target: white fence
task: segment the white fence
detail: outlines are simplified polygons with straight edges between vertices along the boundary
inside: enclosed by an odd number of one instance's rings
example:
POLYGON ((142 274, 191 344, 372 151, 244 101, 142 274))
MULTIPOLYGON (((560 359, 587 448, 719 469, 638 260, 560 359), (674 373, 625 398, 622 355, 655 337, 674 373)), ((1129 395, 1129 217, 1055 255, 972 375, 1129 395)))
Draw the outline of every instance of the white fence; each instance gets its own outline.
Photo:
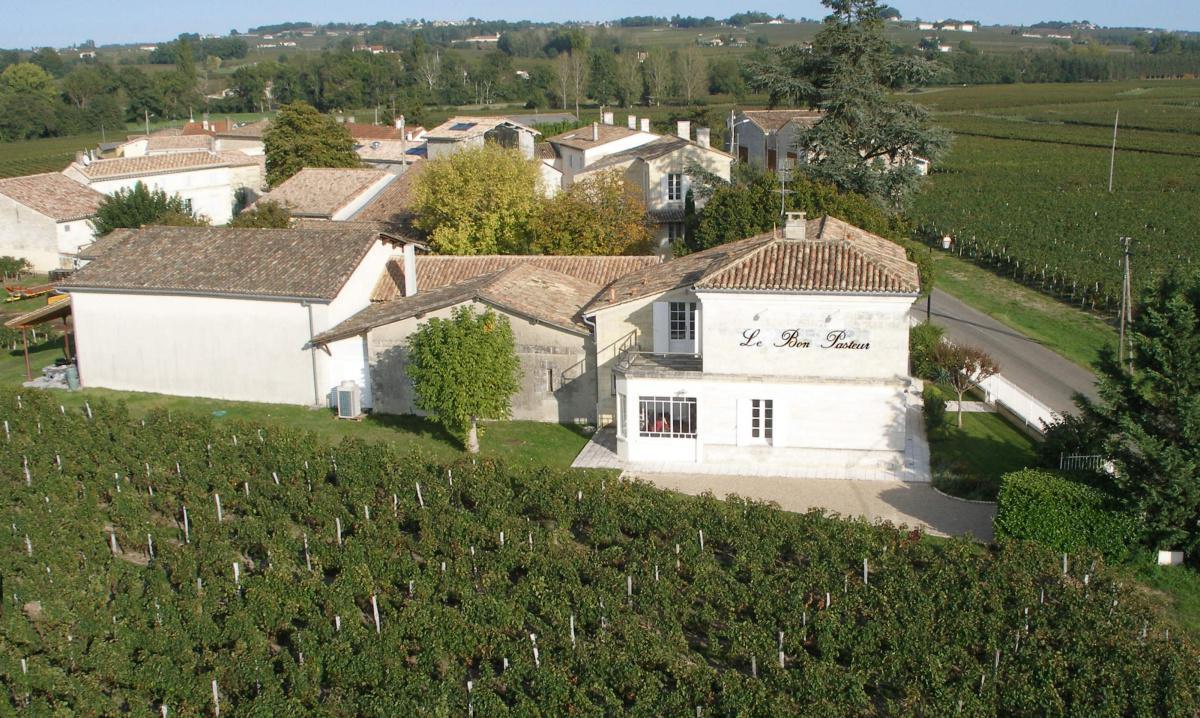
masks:
POLYGON ((985 393, 985 401, 990 404, 1001 405, 1023 422, 1027 426, 1041 434, 1044 423, 1053 423, 1057 415, 1049 407, 1002 376, 998 374, 981 383, 980 388, 985 393))

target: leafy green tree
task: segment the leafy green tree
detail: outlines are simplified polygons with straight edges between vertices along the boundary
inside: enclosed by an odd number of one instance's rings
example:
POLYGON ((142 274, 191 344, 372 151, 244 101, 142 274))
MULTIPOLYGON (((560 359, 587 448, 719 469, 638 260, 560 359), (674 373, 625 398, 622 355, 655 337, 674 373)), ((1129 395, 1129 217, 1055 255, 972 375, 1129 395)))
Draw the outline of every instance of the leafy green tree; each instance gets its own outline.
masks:
POLYGON ((54 77, 62 77, 66 71, 66 64, 59 53, 54 49, 49 47, 44 47, 33 52, 29 59, 29 62, 42 68, 45 72, 54 77))
POLYGON ((1148 542, 1157 548, 1185 550, 1192 558, 1200 557, 1200 273, 1173 273, 1165 276, 1143 294, 1131 326, 1132 370, 1110 347, 1103 350, 1096 366, 1100 401, 1093 403, 1079 397, 1082 413, 1099 427, 1107 455, 1117 466, 1111 478, 1115 490, 1131 511, 1143 517, 1148 542))
POLYGON ((751 86, 769 92, 772 104, 802 103, 825 112, 823 119, 797 137, 798 154, 809 158, 796 171, 895 207, 903 206, 919 182, 919 175, 909 160, 915 156, 937 160, 948 146, 948 134, 931 125, 927 109, 896 97, 893 91, 932 80, 939 73, 936 63, 895 52, 884 36, 880 8, 875 0, 822 0, 832 10, 809 50, 795 45, 772 50, 767 61, 751 63, 751 86))
POLYGON ((208 224, 207 220, 196 216, 192 211, 189 203, 177 195, 168 196, 163 190, 151 190, 139 180, 132 189, 122 189, 104 198, 99 206, 94 224, 98 235, 104 235, 118 228, 134 228, 146 225, 165 224, 177 226, 202 226, 208 224))
POLYGON ((512 330, 507 318, 489 309, 478 315, 470 306, 460 306, 454 310, 450 319, 431 318, 410 337, 407 344, 408 358, 407 372, 413 382, 418 408, 429 413, 449 430, 466 434, 466 449, 472 453, 479 453, 478 421, 507 419, 511 414, 511 396, 521 389, 522 368, 516 355, 512 330))
POLYGON ((31 96, 36 95, 51 99, 55 98, 56 92, 53 77, 38 65, 30 62, 25 62, 11 65, 0 74, 0 93, 7 93, 31 96))
POLYGON ((86 109, 94 98, 110 89, 112 85, 110 78, 100 68, 88 66, 78 66, 69 73, 62 81, 63 92, 75 106, 81 109, 86 109))
POLYGON ((528 251, 541 206, 540 172, 537 163, 523 158, 518 151, 487 142, 483 147, 459 151, 447 158, 431 161, 416 182, 414 210, 416 227, 426 233, 434 250, 444 254, 487 254, 524 253, 528 251))
POLYGON ((591 66, 588 75, 588 87, 587 94, 602 105, 606 105, 617 99, 619 95, 618 87, 619 83, 617 65, 617 57, 610 49, 597 47, 592 49, 590 53, 591 66))
POLYGON ((237 215, 230 221, 228 226, 248 228, 287 228, 291 226, 291 212, 285 207, 272 199, 256 203, 252 208, 237 215))
POLYGON ((643 253, 651 248, 652 234, 647 223, 645 205, 621 172, 617 170, 594 172, 547 200, 541 212, 532 248, 536 253, 567 255, 613 255, 643 253))
POLYGON ((349 168, 362 166, 361 160, 354 151, 354 143, 348 131, 328 116, 322 114, 309 104, 302 102, 295 102, 281 107, 275 119, 264 133, 267 178, 270 186, 276 186, 305 167, 349 168))

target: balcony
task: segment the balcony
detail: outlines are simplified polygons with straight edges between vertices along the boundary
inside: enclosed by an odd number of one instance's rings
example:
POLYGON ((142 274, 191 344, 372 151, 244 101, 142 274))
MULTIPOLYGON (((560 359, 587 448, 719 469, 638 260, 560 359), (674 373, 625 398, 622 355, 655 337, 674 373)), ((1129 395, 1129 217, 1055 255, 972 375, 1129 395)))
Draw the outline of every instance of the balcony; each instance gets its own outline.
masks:
POLYGON ((616 366, 616 371, 633 378, 677 377, 681 374, 701 374, 703 370, 702 356, 697 354, 674 353, 660 354, 631 350, 622 354, 616 366))

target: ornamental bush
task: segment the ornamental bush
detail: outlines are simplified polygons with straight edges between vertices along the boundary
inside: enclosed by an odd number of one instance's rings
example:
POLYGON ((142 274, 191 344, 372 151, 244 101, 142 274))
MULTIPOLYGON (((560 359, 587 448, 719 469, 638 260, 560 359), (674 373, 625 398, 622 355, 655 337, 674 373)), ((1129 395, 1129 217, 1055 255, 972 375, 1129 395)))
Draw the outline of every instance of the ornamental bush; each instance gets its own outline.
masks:
POLYGON ((910 370, 913 376, 928 380, 936 380, 938 376, 938 368, 933 359, 933 351, 941 342, 945 331, 940 327, 925 321, 911 327, 909 340, 910 370))
POLYGON ((1123 558, 1137 541, 1139 528, 1136 518, 1115 508, 1112 497, 1100 490, 1062 477, 1051 472, 1034 469, 1027 469, 1005 475, 1002 479, 995 522, 996 534, 1039 542, 1057 551, 1070 552, 1086 548, 1093 549, 1112 559, 1123 558))
POLYGON ((924 408, 924 416, 927 432, 931 433, 944 425, 946 413, 946 399, 943 393, 933 383, 926 383, 922 391, 922 396, 924 408))

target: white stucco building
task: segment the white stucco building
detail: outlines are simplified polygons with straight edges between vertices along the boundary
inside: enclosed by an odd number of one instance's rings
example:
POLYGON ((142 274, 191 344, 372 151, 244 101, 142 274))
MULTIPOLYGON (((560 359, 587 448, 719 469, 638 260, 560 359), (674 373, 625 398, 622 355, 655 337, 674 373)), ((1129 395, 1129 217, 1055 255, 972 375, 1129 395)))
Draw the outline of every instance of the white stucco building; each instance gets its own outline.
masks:
POLYGON ((400 242, 368 226, 329 223, 323 226, 286 229, 159 227, 117 231, 104 238, 105 250, 61 285, 71 296, 79 374, 82 386, 234 400, 325 406, 331 391, 345 380, 359 384, 364 407, 372 406, 371 385, 364 373, 365 342, 358 338, 328 344, 324 349, 309 348, 310 339, 368 307, 372 291, 400 242))
POLYGON ((750 164, 756 168, 775 171, 782 165, 793 166, 801 159, 795 147, 797 136, 818 122, 824 114, 818 111, 794 109, 778 110, 743 110, 733 116, 730 136, 731 152, 736 154, 738 161, 750 164))
POLYGON ((113 194, 122 189, 131 189, 140 181, 153 191, 161 190, 170 195, 178 195, 189 203, 196 214, 206 217, 214 224, 225 224, 230 220, 240 199, 254 200, 264 186, 264 165, 261 157, 251 157, 239 151, 214 151, 199 150, 95 160, 79 159, 62 171, 64 175, 103 194, 113 194))
POLYGON ((431 160, 443 158, 463 149, 483 146, 486 141, 495 142, 505 147, 516 149, 527 159, 534 159, 536 139, 540 134, 537 130, 506 117, 484 116, 456 116, 427 131, 424 137, 427 158, 431 160))
POLYGON ((618 456, 631 463, 753 466, 798 464, 870 471, 904 466, 908 407, 908 311, 919 291, 917 271, 899 246, 832 218, 808 221, 801 216, 789 216, 785 228, 690 255, 621 278, 582 310, 596 331, 599 422, 615 424, 618 456))
POLYGON ((58 173, 44 174, 0 179, 0 256, 10 256, 28 260, 35 272, 45 272, 56 269, 73 269, 78 248, 92 242, 94 235, 92 220, 103 198, 101 194, 58 173))

